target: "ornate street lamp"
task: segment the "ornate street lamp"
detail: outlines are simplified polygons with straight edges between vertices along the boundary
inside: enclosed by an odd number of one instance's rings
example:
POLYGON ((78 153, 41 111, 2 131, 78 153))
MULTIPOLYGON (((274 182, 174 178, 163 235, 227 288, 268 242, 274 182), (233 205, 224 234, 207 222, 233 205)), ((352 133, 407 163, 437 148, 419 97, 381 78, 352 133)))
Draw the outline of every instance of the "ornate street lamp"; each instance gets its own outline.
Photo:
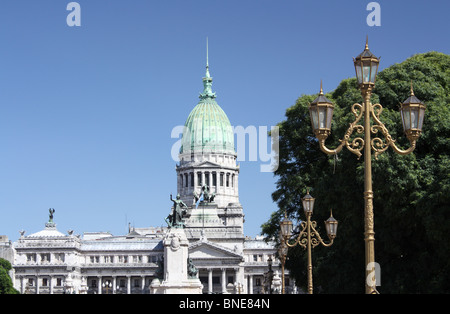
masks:
MULTIPOLYGON (((336 155, 345 147, 360 158, 364 149, 365 189, 364 193, 365 205, 364 215, 365 231, 366 279, 373 274, 375 265, 374 248, 374 229, 373 202, 371 154, 373 149, 376 158, 390 147, 398 154, 403 155, 411 153, 415 148, 416 142, 421 134, 426 107, 414 94, 411 85, 411 95, 400 107, 404 131, 410 143, 410 148, 403 150, 398 147, 380 118, 383 107, 379 104, 372 104, 370 100, 373 89, 375 85, 380 59, 371 53, 366 39, 365 50, 354 59, 354 64, 359 87, 364 100, 363 106, 356 103, 350 108, 356 119, 351 123, 339 145, 336 149, 328 149, 325 145, 325 140, 331 132, 330 126, 329 116, 324 114, 315 116, 311 113, 313 129, 322 151, 330 155, 336 155), (384 136, 384 140, 379 137, 372 138, 371 134, 376 134, 379 132, 384 136), (355 130, 357 134, 365 134, 351 138, 355 130), (361 119, 365 122, 360 124, 361 119)), ((366 280, 366 294, 377 293, 375 280, 366 280)), ((324 107, 323 102, 314 101, 310 106, 310 112, 314 112, 320 106, 324 107)), ((329 224, 329 231, 333 232, 333 225, 329 224)), ((318 99, 323 95, 321 82, 321 89, 318 99)), ((326 103, 327 108, 332 108, 331 104, 326 103)))
POLYGON ((292 222, 287 219, 286 214, 284 220, 280 222, 281 235, 283 239, 281 244, 290 247, 295 247, 297 244, 307 250, 308 258, 307 266, 308 274, 308 293, 313 294, 312 265, 312 254, 311 249, 321 244, 326 247, 331 246, 336 236, 338 222, 334 219, 332 214, 325 224, 330 243, 325 243, 316 229, 317 225, 316 221, 311 221, 315 200, 310 194, 308 189, 307 195, 302 199, 303 207, 307 220, 299 222, 302 229, 294 243, 288 243, 292 235, 292 222))
POLYGON ((407 137, 411 141, 416 141, 419 137, 421 133, 426 109, 426 105, 421 102, 414 94, 413 87, 411 81, 411 86, 410 97, 405 100, 401 105, 401 112, 403 127, 404 131, 407 137))
POLYGON ((334 239, 336 236, 337 232, 338 222, 332 215, 332 210, 330 216, 325 222, 325 226, 327 233, 327 234, 330 239, 334 239))
POLYGON ((268 287, 268 291, 265 291, 266 294, 272 294, 272 289, 273 273, 274 273, 272 268, 273 262, 273 261, 270 255, 267 261, 268 265, 268 272, 264 274, 264 291, 266 286, 268 287))
POLYGON ((108 280, 102 284, 103 289, 105 289, 106 290, 106 294, 109 294, 112 287, 112 284, 110 280, 108 280))
POLYGON ((280 223, 280 228, 283 239, 290 238, 293 228, 293 223, 287 217, 287 215, 285 211, 285 216, 283 220, 280 223))
POLYGON ((285 264, 287 256, 288 250, 288 248, 286 244, 286 240, 290 238, 292 233, 293 227, 293 223, 287 218, 287 214, 285 210, 285 215, 283 220, 280 223, 280 244, 279 253, 280 259, 282 266, 282 294, 285 294, 285 264))
POLYGON ((366 45, 364 51, 355 58, 353 59, 356 72, 357 79, 360 89, 364 89, 373 88, 375 85, 380 59, 371 53, 368 46, 368 38, 366 38, 366 45))
POLYGON ((312 127, 317 138, 323 138, 324 140, 328 137, 331 132, 331 123, 333 114, 334 106, 323 94, 322 81, 321 83, 319 96, 310 104, 309 108, 311 119, 312 127))
POLYGON ((305 215, 312 215, 314 206, 315 198, 312 197, 309 193, 309 188, 307 191, 307 195, 303 198, 302 199, 303 208, 305 213, 305 215))

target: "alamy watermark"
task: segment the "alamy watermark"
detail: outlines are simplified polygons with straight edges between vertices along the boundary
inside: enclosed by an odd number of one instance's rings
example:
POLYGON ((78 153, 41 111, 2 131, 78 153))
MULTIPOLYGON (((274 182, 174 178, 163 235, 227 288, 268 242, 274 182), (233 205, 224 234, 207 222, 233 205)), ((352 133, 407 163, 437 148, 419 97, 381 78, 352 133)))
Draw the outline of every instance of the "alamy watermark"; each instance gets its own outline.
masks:
POLYGON ((381 7, 379 3, 377 2, 369 2, 366 8, 367 11, 371 11, 368 15, 366 19, 367 25, 372 27, 373 26, 381 26, 381 7))
POLYGON ((366 271, 370 271, 371 272, 367 273, 366 282, 367 286, 372 287, 381 286, 381 268, 379 264, 380 263, 373 262, 369 263, 368 263, 366 267, 366 271))
POLYGON ((208 127, 204 127, 200 130, 201 134, 191 134, 189 128, 180 125, 173 128, 171 134, 171 138, 179 138, 172 146, 171 157, 175 162, 179 162, 180 147, 183 146, 183 153, 189 153, 193 146, 196 151, 196 142, 200 137, 200 149, 204 152, 221 150, 234 147, 233 143, 236 143, 236 147, 237 161, 243 161, 260 162, 260 172, 273 172, 278 169, 279 155, 279 126, 270 126, 270 138, 268 132, 269 130, 267 126, 246 126, 248 127, 239 126, 226 128, 213 126, 208 127))
POLYGON ((75 2, 70 2, 69 4, 68 2, 66 9, 67 11, 71 11, 68 15, 66 19, 66 22, 69 27, 71 27, 75 26, 80 27, 81 25, 81 7, 79 3, 75 2))

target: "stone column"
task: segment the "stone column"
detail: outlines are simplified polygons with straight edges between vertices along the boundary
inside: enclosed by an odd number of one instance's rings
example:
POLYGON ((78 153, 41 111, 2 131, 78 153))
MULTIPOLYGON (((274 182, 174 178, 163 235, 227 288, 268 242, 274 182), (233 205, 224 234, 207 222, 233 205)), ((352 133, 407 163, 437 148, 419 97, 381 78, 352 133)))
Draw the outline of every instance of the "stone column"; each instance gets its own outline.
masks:
POLYGON ((197 178, 198 180, 198 176, 196 171, 192 172, 194 173, 194 185, 193 189, 195 190, 197 187, 198 183, 197 178))
POLYGON ((113 292, 113 294, 116 294, 116 288, 117 282, 116 278, 117 278, 116 276, 112 276, 112 282, 113 288, 112 286, 113 292))
POLYGON ((98 276, 98 294, 102 294, 102 276, 98 276))
POLYGON ((36 275, 36 294, 39 294, 39 276, 36 275))
POLYGON ((20 276, 20 293, 23 294, 24 294, 24 277, 22 276, 20 276))
POLYGON ((129 275, 127 275, 127 294, 131 294, 131 276, 129 275))
POLYGON ((236 283, 240 286, 236 286, 235 289, 235 293, 238 294, 242 294, 243 292, 243 285, 242 278, 240 276, 240 272, 239 268, 234 268, 235 273, 234 282, 235 283, 236 283))
POLYGON ((248 291, 249 294, 253 294, 253 275, 247 275, 249 276, 248 291))
POLYGON ((212 171, 209 171, 208 174, 208 184, 209 182, 208 186, 210 187, 210 192, 212 192, 212 171))
POLYGON ((208 293, 211 294, 213 293, 213 271, 212 269, 208 269, 208 293))
POLYGON ((141 282, 142 290, 142 294, 144 294, 145 288, 145 275, 142 275, 141 277, 142 281, 141 282))
POLYGON ((224 268, 222 268, 222 278, 221 282, 222 288, 222 293, 227 293, 226 286, 226 269, 224 268))

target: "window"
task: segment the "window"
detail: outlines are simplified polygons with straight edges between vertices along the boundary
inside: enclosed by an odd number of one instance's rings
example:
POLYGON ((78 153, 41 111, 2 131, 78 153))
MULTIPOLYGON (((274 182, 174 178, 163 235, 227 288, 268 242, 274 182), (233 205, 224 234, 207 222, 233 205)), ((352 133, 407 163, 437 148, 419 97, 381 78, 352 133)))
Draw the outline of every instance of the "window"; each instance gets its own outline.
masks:
POLYGON ((209 172, 206 172, 205 175, 205 184, 209 187, 210 186, 209 182, 210 184, 209 179, 209 172))
POLYGON ((90 256, 90 259, 91 263, 99 263, 100 261, 100 257, 98 256, 90 256))
POLYGON ((194 187, 194 173, 192 172, 190 173, 191 181, 191 187, 194 187))
POLYGON ((42 285, 43 287, 47 287, 48 285, 48 279, 46 278, 42 278, 42 285))
POLYGON ((188 174, 186 174, 188 173, 184 174, 185 180, 185 187, 188 187, 188 174))
POLYGON ((197 186, 202 186, 202 176, 201 172, 198 172, 197 175, 197 186))
POLYGON ((220 173, 220 186, 223 186, 224 184, 224 173, 220 173))
POLYGON ((212 175, 212 186, 216 186, 217 184, 217 176, 216 172, 213 172, 212 175))
POLYGON ((135 288, 139 288, 140 286, 140 280, 138 279, 134 279, 134 286, 135 288))
POLYGON ((61 285, 62 287, 62 278, 57 278, 56 282, 56 286, 60 287, 61 285))
POLYGON ((32 253, 34 254, 27 254, 27 262, 36 262, 36 254, 32 253))
POLYGON ((97 280, 93 279, 91 282, 91 287, 93 288, 97 288, 97 280))
POLYGON ((226 187, 229 187, 230 174, 227 174, 226 177, 226 187))
POLYGON ((65 259, 64 253, 56 253, 55 255, 54 253, 55 260, 58 262, 62 263, 66 260, 65 259))
POLYGON ((45 263, 46 262, 50 262, 50 253, 44 253, 42 254, 41 255, 41 262, 45 263))

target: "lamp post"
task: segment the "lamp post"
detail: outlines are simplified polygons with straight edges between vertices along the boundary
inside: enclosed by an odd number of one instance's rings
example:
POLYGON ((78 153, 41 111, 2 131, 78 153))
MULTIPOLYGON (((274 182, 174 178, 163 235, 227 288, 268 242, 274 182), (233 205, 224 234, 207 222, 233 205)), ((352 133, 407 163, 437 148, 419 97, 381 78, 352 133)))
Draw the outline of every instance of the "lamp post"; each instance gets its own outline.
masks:
MULTIPOLYGON (((282 276, 281 280, 282 286, 281 293, 284 294, 285 294, 285 264, 287 256, 288 250, 288 248, 286 244, 283 240, 283 236, 281 231, 280 236, 280 246, 278 250, 279 260, 280 258, 281 264, 282 276)), ((284 221, 288 220, 287 219, 286 214, 285 216, 285 220, 284 221)), ((283 224, 283 220, 281 223, 283 224)))
POLYGON ((302 200, 303 207, 307 220, 299 222, 302 229, 294 243, 289 243, 289 240, 292 234, 293 225, 291 221, 287 219, 287 218, 285 213, 285 218, 280 224, 281 234, 283 238, 282 244, 283 242, 289 247, 295 247, 297 244, 308 250, 307 251, 308 294, 313 294, 312 264, 312 254, 311 249, 321 244, 326 247, 332 246, 337 231, 338 221, 331 215, 325 222, 326 231, 330 241, 329 243, 325 243, 316 229, 317 225, 316 221, 311 221, 311 218, 313 211, 315 199, 310 195, 308 189, 307 195, 302 200))
POLYGON ((268 286, 268 291, 264 292, 267 294, 272 294, 272 290, 273 272, 272 265, 273 261, 271 256, 270 255, 267 261, 268 265, 268 271, 269 272, 265 273, 264 283, 264 287, 268 286))
POLYGON ((108 280, 102 284, 103 289, 107 290, 106 291, 106 294, 109 294, 110 289, 111 291, 112 285, 112 284, 110 280, 108 280))
POLYGON ((417 140, 421 133, 426 106, 415 96, 411 85, 411 96, 402 104, 400 109, 404 131, 410 143, 410 148, 403 150, 398 148, 385 126, 381 121, 380 117, 383 107, 379 104, 372 104, 370 100, 375 83, 380 60, 369 51, 367 39, 364 51, 354 59, 354 63, 358 85, 364 100, 363 105, 357 104, 352 105, 351 110, 355 117, 355 121, 351 123, 339 145, 336 149, 328 149, 325 145, 325 141, 331 132, 331 124, 334 106, 323 94, 322 83, 319 95, 316 100, 311 103, 309 107, 313 129, 322 151, 330 155, 336 155, 345 147, 360 158, 364 149, 364 162, 365 188, 364 192, 365 206, 364 212, 365 238, 366 286, 366 294, 377 293, 375 280, 366 280, 373 272, 375 267, 374 246, 374 227, 373 202, 371 154, 373 149, 376 158, 390 147, 398 154, 403 155, 411 153, 415 148, 417 140), (376 135, 379 131, 385 137, 384 141, 379 137, 371 138, 371 134, 376 135), (363 137, 359 136, 350 138, 354 131, 360 134, 364 133, 363 137), (363 118, 364 124, 358 124, 363 118), (374 123, 371 125, 371 118, 374 123))

